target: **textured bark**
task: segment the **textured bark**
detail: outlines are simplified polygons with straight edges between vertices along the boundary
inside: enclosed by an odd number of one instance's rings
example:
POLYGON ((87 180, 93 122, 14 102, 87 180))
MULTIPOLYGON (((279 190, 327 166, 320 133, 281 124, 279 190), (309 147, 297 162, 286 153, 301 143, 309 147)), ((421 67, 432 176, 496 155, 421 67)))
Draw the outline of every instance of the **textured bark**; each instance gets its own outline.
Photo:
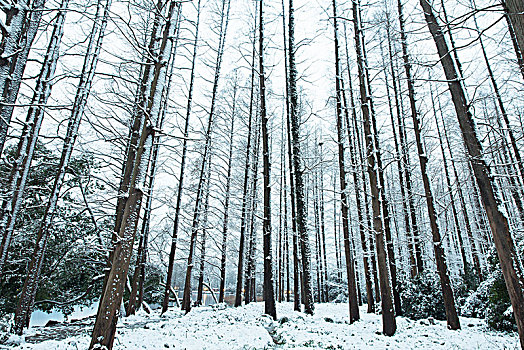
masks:
MULTIPOLYGON (((59 11, 53 25, 53 29, 41 69, 39 73, 31 102, 16 152, 7 183, 9 188, 2 194, 6 197, 3 201, 0 213, 0 235, 1 239, 0 250, 0 276, 2 275, 15 226, 22 203, 25 191, 26 183, 43 119, 45 107, 50 96, 54 81, 54 76, 59 56, 59 50, 62 38, 66 11, 59 11)), ((69 1, 63 1, 62 7, 67 8, 69 1)), ((16 324, 17 332, 21 332, 21 324, 16 324)))
MULTIPOLYGON (((244 169, 243 190, 240 228, 239 253, 237 271, 237 279, 235 299, 235 307, 241 306, 242 302, 242 289, 243 285, 245 238, 247 222, 249 172, 250 166, 249 162, 250 158, 252 132, 253 106, 255 82, 254 76, 255 72, 255 54, 256 48, 255 43, 255 39, 257 23, 257 17, 255 16, 253 32, 253 41, 251 67, 251 79, 250 96, 247 143, 246 148, 246 155, 244 169)), ((255 13, 257 8, 258 3, 255 4, 255 13)))
POLYGON ((291 210, 292 232, 293 256, 293 281, 294 285, 293 289, 294 297, 294 311, 301 311, 300 278, 299 267, 298 244, 296 218, 295 182, 294 178, 293 161, 293 150, 291 138, 291 124, 289 86, 288 52, 286 32, 285 7, 284 0, 282 0, 283 22, 283 37, 285 77, 286 89, 285 93, 286 99, 286 122, 287 140, 288 162, 290 181, 290 194, 291 210))
POLYGON ((431 5, 425 0, 420 0, 420 4, 424 11, 426 21, 435 43, 448 84, 464 141, 466 146, 475 177, 478 185, 481 199, 489 221, 509 296, 513 307, 513 311, 519 332, 521 346, 524 347, 524 296, 522 288, 524 282, 513 240, 510 233, 507 219, 499 208, 499 202, 489 168, 483 157, 482 147, 476 134, 474 121, 464 89, 459 79, 453 59, 449 54, 449 50, 441 29, 433 12, 431 5))
POLYGON ((372 129, 374 122, 373 118, 372 102, 364 54, 365 53, 363 35, 360 19, 360 6, 358 2, 353 0, 353 19, 355 34, 355 47, 356 51, 359 76, 361 107, 364 124, 364 132, 367 152, 368 172, 370 184, 373 215, 373 229, 375 233, 381 299, 382 309, 383 331, 385 335, 392 336, 396 330, 396 325, 387 260, 382 217, 384 207, 380 204, 384 199, 380 191, 384 190, 381 186, 380 175, 378 171, 379 164, 378 160, 380 150, 377 148, 378 144, 378 136, 372 129))
MULTIPOLYGON (((153 191, 154 187, 157 168, 158 155, 160 147, 160 135, 155 135, 152 148, 153 147, 148 164, 148 174, 145 179, 144 186, 146 190, 145 193, 146 198, 144 212, 144 216, 141 227, 140 239, 137 254, 137 261, 132 281, 132 288, 126 312, 127 316, 135 313, 136 309, 142 307, 145 275, 145 267, 148 251, 148 241, 150 226, 150 219, 152 208, 153 191)), ((176 26, 175 30, 176 34, 175 42, 173 46, 173 52, 171 53, 170 72, 166 79, 167 85, 164 85, 162 96, 162 100, 161 115, 158 121, 157 129, 162 130, 167 111, 168 99, 168 93, 171 87, 173 73, 175 64, 174 61, 177 52, 179 35, 181 6, 177 8, 176 21, 176 26)))
POLYGON ((115 243, 112 265, 109 275, 108 281, 103 292, 103 297, 100 304, 95 325, 93 330, 91 343, 89 349, 96 349, 104 346, 111 350, 116 332, 116 327, 118 319, 118 313, 123 297, 125 283, 131 257, 136 229, 138 223, 142 192, 137 189, 132 189, 133 191, 126 203, 125 211, 123 217, 120 240, 115 243))
POLYGON ((291 135, 292 153, 294 177, 294 184, 296 207, 296 226, 300 249, 301 254, 304 301, 305 313, 309 314, 313 314, 314 310, 314 306, 312 298, 310 249, 307 227, 307 212, 304 200, 304 173, 300 142, 300 125, 298 111, 297 71, 295 60, 295 44, 294 31, 295 27, 294 18, 294 9, 293 0, 289 0, 288 48, 289 70, 289 96, 291 135))
POLYGON ((152 141, 155 135, 154 126, 160 117, 161 101, 161 96, 168 69, 167 64, 170 60, 172 52, 173 42, 176 27, 175 18, 179 4, 174 1, 169 1, 156 10, 155 17, 162 17, 163 29, 158 48, 155 52, 152 78, 148 85, 146 107, 143 112, 147 115, 146 122, 143 123, 135 155, 135 159, 131 162, 133 166, 129 183, 129 199, 127 200, 117 238, 113 240, 114 244, 111 256, 111 268, 107 274, 102 296, 99 306, 91 340, 90 348, 104 347, 108 349, 112 348, 115 335, 119 309, 121 304, 135 237, 138 222, 142 192, 138 188, 143 181, 145 174, 145 164, 151 151, 152 141))
MULTIPOLYGON (((268 121, 266 106, 266 94, 264 66, 264 5, 262 0, 260 0, 259 15, 259 74, 260 112, 262 136, 263 172, 263 195, 264 199, 263 218, 263 247, 264 269, 264 282, 263 286, 264 292, 265 307, 264 312, 276 320, 276 307, 273 282, 271 238, 271 193, 270 174, 271 168, 270 161, 268 121)), ((292 16, 290 10, 290 18, 292 16)))
POLYGON ((0 59, 0 90, 1 94, 0 103, 0 156, 3 151, 10 123, 26 66, 29 53, 39 28, 46 0, 36 0, 30 5, 32 10, 27 13, 26 9, 29 4, 26 0, 16 1, 17 5, 23 5, 19 8, 14 7, 8 11, 6 25, 10 26, 10 31, 3 39, 0 49, 2 59, 0 59))
POLYGON ((357 288, 355 278, 354 263, 353 252, 350 245, 349 228, 349 210, 347 194, 346 169, 345 168, 345 152, 344 147, 345 141, 343 117, 342 118, 343 89, 344 89, 340 70, 340 66, 338 34, 337 7, 336 1, 332 0, 333 14, 334 37, 335 53, 335 70, 336 106, 338 155, 339 175, 341 202, 342 224, 344 243, 344 247, 346 262, 346 271, 348 284, 349 304, 349 310, 350 324, 360 319, 358 304, 357 288))

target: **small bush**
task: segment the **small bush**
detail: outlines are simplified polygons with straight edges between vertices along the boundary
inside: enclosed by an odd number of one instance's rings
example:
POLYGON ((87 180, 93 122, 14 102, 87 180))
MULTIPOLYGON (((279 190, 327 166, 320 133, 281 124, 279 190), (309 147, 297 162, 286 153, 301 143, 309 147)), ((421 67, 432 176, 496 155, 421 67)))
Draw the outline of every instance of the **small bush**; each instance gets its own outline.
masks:
POLYGON ((477 289, 467 297, 465 302, 461 309, 461 313, 463 316, 484 318, 489 326, 495 330, 506 331, 516 331, 516 325, 509 297, 496 252, 493 249, 488 256, 488 269, 489 274, 487 279, 481 283, 477 289))
POLYGON ((418 275, 414 278, 405 282, 401 292, 402 303, 404 315, 409 318, 416 320, 431 317, 440 320, 445 320, 446 318, 439 278, 435 273, 425 272, 418 275))

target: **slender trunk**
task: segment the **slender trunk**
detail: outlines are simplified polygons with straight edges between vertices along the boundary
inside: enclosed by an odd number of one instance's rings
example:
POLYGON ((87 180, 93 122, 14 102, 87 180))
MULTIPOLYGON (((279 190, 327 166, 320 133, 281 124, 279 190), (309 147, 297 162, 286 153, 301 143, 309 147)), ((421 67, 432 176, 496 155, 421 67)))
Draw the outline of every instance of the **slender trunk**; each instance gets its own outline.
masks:
MULTIPOLYGON (((263 290, 264 288, 265 313, 276 319, 276 310, 273 280, 271 242, 271 193, 270 174, 271 168, 270 161, 268 120, 266 106, 266 100, 264 64, 264 26, 263 15, 264 11, 263 1, 260 0, 259 15, 259 61, 260 109, 263 163, 263 195, 264 199, 263 218, 263 241, 264 281, 263 290)), ((292 17, 290 10, 290 18, 292 17)))
POLYGON ((336 105, 338 156, 340 189, 341 193, 341 206, 343 233, 346 263, 346 271, 348 284, 349 306, 349 312, 350 324, 360 319, 358 304, 358 300, 355 277, 353 252, 350 246, 349 227, 349 210, 347 194, 347 188, 345 164, 345 153, 344 146, 345 140, 343 120, 342 116, 343 100, 343 84, 340 69, 338 30, 337 5, 335 0, 332 1, 333 11, 334 41, 335 49, 335 65, 336 105))
POLYGON ((231 124, 229 138, 229 152, 227 170, 224 206, 224 214, 222 230, 221 260, 220 271, 219 303, 224 302, 225 282, 226 274, 226 258, 227 242, 229 219, 230 191, 231 186, 232 168, 233 156, 234 134, 235 131, 234 126, 236 111, 237 85, 236 81, 233 90, 233 102, 231 114, 231 124))
POLYGON ((111 256, 111 268, 107 275, 107 282, 104 287, 103 294, 100 302, 91 340, 90 348, 104 347, 111 349, 114 341, 118 316, 128 272, 139 215, 142 193, 138 188, 144 176, 144 164, 150 151, 154 137, 154 124, 158 120, 161 106, 162 85, 166 78, 168 68, 166 63, 170 62, 176 26, 175 17, 179 4, 174 1, 169 1, 164 8, 167 8, 167 13, 162 13, 159 7, 154 17, 162 17, 164 24, 162 34, 154 60, 152 79, 148 86, 147 102, 144 106, 143 112, 147 115, 147 121, 143 123, 135 158, 132 162, 133 166, 129 183, 129 197, 126 204, 118 234, 118 240, 114 242, 114 247, 111 256))
POLYGON ((305 313, 309 314, 313 314, 314 310, 314 306, 312 298, 311 273, 310 263, 311 263, 309 239, 307 228, 307 212, 304 200, 304 175, 303 162, 300 145, 300 128, 297 84, 298 74, 295 61, 295 53, 296 53, 294 32, 295 28, 294 15, 294 7, 293 0, 289 0, 288 48, 289 70, 289 100, 291 131, 291 138, 292 150, 291 154, 293 162, 294 180, 294 188, 296 204, 296 231, 298 235, 302 261, 302 271, 304 298, 305 313))
MULTIPOLYGON (((168 309, 171 286, 172 281, 178 234, 178 230, 180 218, 180 213, 182 202, 183 186, 187 155, 187 149, 192 102, 194 83, 195 67, 197 55, 198 41, 200 22, 200 2, 198 2, 197 9, 197 15, 195 27, 195 35, 193 43, 193 50, 191 71, 190 80, 184 125, 184 137, 182 147, 182 152, 178 180, 177 194, 175 208, 173 228, 169 257, 168 262, 167 274, 161 313, 165 313, 168 309)), ((178 28, 180 25, 180 17, 177 23, 178 28)))
MULTIPOLYGON (((144 216, 142 223, 139 245, 137 255, 137 261, 132 281, 132 288, 126 314, 128 316, 135 313, 137 307, 140 308, 143 301, 143 289, 145 277, 145 267, 147 256, 148 239, 150 227, 150 219, 152 208, 153 191, 156 174, 159 149, 160 149, 160 136, 156 134, 153 143, 153 148, 148 165, 148 174, 145 181, 146 195, 146 204, 144 210, 144 216)), ((167 85, 164 86, 164 90, 162 94, 162 105, 159 119, 157 129, 162 130, 167 110, 168 100, 168 96, 167 92, 170 90, 174 68, 174 61, 178 46, 181 7, 178 7, 176 17, 176 36, 171 57, 172 62, 169 63, 170 69, 169 75, 166 78, 167 85)))
POLYGON ((324 278, 323 276, 324 284, 323 292, 324 294, 324 302, 328 302, 328 269, 326 247, 325 222, 325 212, 324 189, 324 184, 323 179, 324 175, 323 168, 323 142, 319 142, 320 152, 320 167, 319 171, 320 181, 320 189, 319 187, 320 195, 320 218, 321 236, 321 240, 323 255, 323 266, 324 278))
MULTIPOLYGON (((53 30, 36 84, 30 107, 27 114, 25 124, 18 145, 15 157, 8 180, 8 190, 3 195, 8 198, 3 200, 0 212, 0 235, 1 239, 0 250, 0 276, 2 276, 15 226, 22 203, 29 172, 44 115, 44 110, 51 93, 56 66, 59 58, 59 49, 63 34, 63 29, 68 1, 63 1, 62 6, 63 10, 58 12, 57 17, 53 25, 53 30)), ((21 328, 16 331, 21 333, 21 328)))
POLYGON ((210 177, 211 171, 211 151, 208 160, 206 179, 205 199, 203 211, 202 229, 200 254, 199 265, 199 269, 197 291, 196 305, 198 306, 202 305, 203 293, 204 281, 206 249, 207 230, 209 209, 209 191, 211 179, 210 177))
POLYGON ((255 129, 254 138, 255 142, 252 163, 252 180, 249 199, 250 226, 248 230, 249 234, 247 258, 246 280, 244 289, 245 291, 245 302, 246 304, 252 301, 256 301, 255 284, 255 271, 256 265, 255 261, 256 247, 256 242, 257 238, 255 229, 256 215, 255 215, 257 208, 258 182, 259 176, 258 176, 260 148, 260 125, 258 122, 258 117, 255 120, 255 129))
MULTIPOLYGON (((193 260, 194 250, 198 232, 198 228, 200 220, 200 213, 202 197, 204 189, 204 174, 206 166, 206 161, 210 152, 212 137, 212 128, 214 121, 216 104, 220 74, 229 19, 229 0, 223 0, 219 28, 219 41, 217 51, 211 100, 205 136, 205 143, 201 166, 198 186, 193 215, 189 250, 184 289, 182 308, 187 314, 191 309, 192 277, 193 260)), ((199 1, 198 9, 200 12, 200 0, 199 1)))
MULTIPOLYGON (((254 76, 255 72, 255 52, 256 48, 255 43, 255 39, 257 23, 257 19, 255 15, 253 34, 253 45, 252 50, 251 73, 250 101, 249 108, 248 130, 244 171, 243 191, 240 229, 239 252, 237 271, 237 280, 235 300, 235 307, 241 306, 242 302, 242 294, 244 267, 244 261, 245 237, 247 222, 248 193, 249 173, 250 166, 249 162, 251 147, 251 141, 253 110, 253 106, 255 82, 254 76)), ((255 5, 255 13, 258 6, 258 1, 255 5)))
POLYGON ((382 308, 383 330, 385 335, 392 336, 396 330, 396 323, 387 263, 386 246, 385 248, 383 224, 381 216, 386 213, 381 212, 384 208, 381 204, 384 198, 381 192, 385 189, 381 186, 380 175, 378 172, 380 152, 378 148, 378 135, 372 129, 374 122, 372 103, 370 92, 369 81, 367 77, 367 69, 364 56, 365 48, 364 38, 360 20, 360 5, 357 1, 353 0, 353 19, 355 34, 355 45, 359 75, 361 106, 364 123, 364 128, 366 147, 367 151, 366 156, 368 163, 368 172, 370 184, 373 215, 373 229, 375 233, 376 241, 376 247, 382 308))
POLYGON ((422 129, 416 105, 414 86, 411 70, 411 65, 407 45, 407 41, 402 41, 402 48, 403 52, 404 66, 408 88, 408 95, 410 103, 410 107, 418 154, 427 207, 432 235, 434 252, 436 263, 441 285, 448 327, 455 330, 460 328, 460 324, 457 313, 451 283, 448 272, 448 267, 440 233, 433 195, 427 170, 428 157, 424 148, 422 137, 422 129))

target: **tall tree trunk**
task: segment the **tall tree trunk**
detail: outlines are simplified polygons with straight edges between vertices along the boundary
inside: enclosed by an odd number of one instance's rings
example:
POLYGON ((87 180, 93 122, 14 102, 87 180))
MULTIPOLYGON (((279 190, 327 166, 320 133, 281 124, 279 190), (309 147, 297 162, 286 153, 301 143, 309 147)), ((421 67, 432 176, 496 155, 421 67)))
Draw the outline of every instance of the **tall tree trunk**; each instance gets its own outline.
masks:
POLYGON ((294 31, 295 31, 294 8, 293 0, 289 0, 288 48, 289 70, 289 101, 291 132, 292 155, 294 178, 294 187, 296 206, 296 231, 298 235, 302 261, 302 271, 305 313, 309 314, 313 314, 314 310, 314 306, 312 298, 311 273, 310 263, 311 263, 309 238, 307 228, 307 211, 304 199, 304 173, 300 142, 300 128, 297 83, 297 71, 295 59, 295 52, 296 54, 294 31))
POLYGON ((513 240, 510 233, 507 219, 499 209, 497 196, 487 163, 484 161, 482 147, 476 134, 473 117, 463 86, 460 81, 455 67, 455 63, 450 55, 442 30, 436 19, 431 6, 426 0, 420 0, 420 4, 424 11, 427 24, 433 37, 448 84, 463 137, 470 159, 474 174, 478 184, 483 205, 488 217, 507 288, 510 297, 522 347, 524 347, 524 294, 522 288, 524 282, 513 240))
MULTIPOLYGON (((404 124, 404 120, 401 114, 397 112, 397 119, 399 126, 399 137, 403 154, 404 170, 404 176, 406 179, 406 188, 408 197, 408 201, 412 226, 417 268, 416 270, 416 274, 420 273, 424 270, 424 266, 422 256, 422 248, 420 238, 419 226, 417 222, 416 210, 414 204, 414 193, 412 189, 412 183, 410 173, 409 151, 408 146, 406 128, 404 124)), ((397 2, 397 6, 399 22, 402 48, 402 54, 404 65, 407 61, 409 64, 409 58, 407 48, 407 37, 405 29, 405 25, 402 2, 399 0, 397 2)), ((396 100, 399 106, 401 101, 396 100)), ((399 90, 401 90, 400 85, 399 81, 399 90)))
POLYGON ((258 201, 257 197, 258 195, 259 166, 260 146, 260 125, 257 116, 255 119, 255 131, 254 136, 255 144, 253 148, 252 161, 252 172, 251 187, 249 197, 249 204, 248 208, 250 221, 250 226, 248 230, 248 240, 247 263, 245 287, 245 302, 246 304, 252 301, 256 301, 256 297, 255 282, 256 278, 255 274, 256 264, 255 260, 257 237, 255 229, 256 217, 255 213, 256 213, 258 201))
POLYGON ((344 145, 345 141, 344 128, 342 116, 342 97, 343 83, 340 68, 338 33, 337 5, 335 0, 332 1, 333 13, 334 39, 335 51, 335 65, 336 105, 338 156, 340 189, 341 197, 341 206, 343 233, 346 262, 346 269, 348 285, 349 303, 349 310, 350 324, 360 319, 358 304, 353 257, 353 253, 350 246, 349 227, 349 211, 347 193, 346 173, 345 166, 345 156, 344 145))
POLYGON ((0 49, 2 59, 0 59, 0 91, 1 95, 0 102, 0 155, 2 154, 7 136, 8 131, 26 66, 29 53, 39 28, 46 0, 36 0, 29 6, 29 1, 21 0, 16 2, 7 12, 6 24, 10 29, 8 33, 4 35, 0 49), (30 11, 27 11, 30 6, 30 11))
POLYGON ((219 28, 219 40, 215 65, 211 101, 205 137, 206 141, 203 154, 199 180, 193 215, 189 250, 184 289, 182 308, 187 314, 191 309, 192 277, 193 257, 200 219, 200 213, 203 190, 205 179, 204 173, 206 166, 206 160, 210 151, 212 138, 212 127, 214 123, 215 112, 217 95, 224 50, 225 42, 229 20, 229 0, 223 0, 219 28))
MULTIPOLYGON (((166 279, 161 314, 165 313, 168 309, 174 265, 178 234, 178 230, 180 218, 180 213, 182 202, 183 186, 187 155, 187 149, 192 102, 193 91, 194 87, 195 69, 197 54, 198 42, 200 23, 200 0, 197 5, 197 15, 195 27, 195 34, 193 42, 193 49, 191 69, 188 97, 186 109, 186 114, 184 124, 184 135, 178 180, 177 194, 175 208, 173 228, 170 249, 166 279)), ((178 21, 178 26, 180 26, 180 18, 178 21)))
POLYGON ((227 241, 229 222, 229 216, 230 194, 232 171, 234 136, 235 129, 234 125, 236 113, 237 85, 237 81, 235 80, 233 91, 233 97, 231 115, 231 122, 229 138, 229 152, 227 169, 226 182, 224 205, 224 215, 222 229, 221 259, 220 270, 219 304, 220 303, 224 302, 225 283, 226 275, 226 261, 227 241))
MULTIPOLYGON (((44 110, 51 93, 56 66, 59 58, 59 50, 63 34, 63 28, 68 0, 62 3, 64 10, 59 11, 53 25, 53 30, 36 84, 31 102, 31 106, 28 111, 25 124, 18 145, 14 161, 8 179, 8 190, 3 194, 5 198, 2 203, 0 222, 0 235, 1 239, 0 250, 0 276, 2 276, 15 226, 24 196, 27 179, 29 172, 44 115, 44 110)), ((21 333, 21 328, 16 331, 21 333)))
POLYGON ((319 173, 320 181, 319 187, 320 197, 320 220, 321 236, 321 240, 323 255, 323 270, 324 274, 323 278, 324 282, 324 286, 322 291, 324 295, 324 302, 328 302, 328 269, 326 247, 325 222, 325 212, 324 189, 324 183, 323 176, 324 178, 323 163, 323 142, 321 142, 317 145, 320 147, 319 173))
POLYGON ((411 72, 411 67, 406 40, 402 40, 402 48, 403 52, 404 66, 408 88, 408 94, 418 154, 427 207, 433 239, 433 246, 437 269, 440 279, 445 308, 448 327, 452 329, 460 329, 460 324, 457 313, 451 283, 449 276, 445 253, 442 243, 436 210, 434 204, 434 200, 427 169, 428 158, 423 144, 422 135, 422 129, 416 105, 414 84, 411 72))
MULTIPOLYGON (((255 14, 253 32, 253 39, 251 67, 251 79, 250 96, 247 143, 246 148, 246 155, 244 169, 243 191, 242 200, 241 218, 240 229, 239 252, 237 271, 237 279, 235 299, 235 307, 241 306, 242 302, 242 293, 244 269, 244 264, 245 236, 247 223, 249 171, 250 167, 249 162, 250 158, 252 130, 253 108, 255 81, 254 75, 255 73, 255 59, 256 43, 255 35, 256 37, 257 18, 255 14)), ((258 1, 255 4, 255 13, 256 13, 258 6, 258 1)))
MULTIPOLYGON (((271 194, 270 173, 271 169, 270 160, 269 141, 268 120, 266 106, 266 100, 264 64, 264 26, 263 16, 264 10, 263 1, 260 0, 259 15, 259 60, 260 112, 262 136, 263 172, 264 197, 263 220, 263 243, 264 277, 264 286, 265 313, 276 319, 276 306, 274 293, 271 248, 271 194)), ((292 15, 290 10, 290 24, 292 15)))
POLYGON ((360 21, 360 6, 358 2, 353 0, 353 18, 355 34, 355 45, 359 77, 362 116, 364 121, 364 129, 367 153, 368 169, 372 200, 373 218, 373 229, 375 233, 380 289, 382 308, 383 330, 385 335, 392 336, 396 330, 396 323, 389 276, 383 226, 381 208, 381 201, 384 199, 380 192, 384 190, 380 184, 380 177, 376 168, 380 166, 378 160, 380 156, 379 152, 377 139, 378 135, 374 134, 372 130, 373 119, 372 100, 370 94, 369 81, 367 77, 367 69, 364 54, 365 50, 362 29, 360 21))
POLYGON ((133 169, 129 183, 129 198, 126 202, 124 213, 118 235, 118 241, 115 241, 110 269, 107 275, 107 282, 104 288, 93 331, 90 348, 105 347, 111 350, 116 332, 116 325, 128 272, 139 215, 142 193, 138 187, 144 175, 144 164, 151 149, 154 132, 154 123, 158 120, 161 106, 159 96, 162 92, 168 68, 166 63, 170 61, 176 26, 175 18, 179 4, 174 1, 168 1, 163 8, 167 9, 166 13, 162 13, 162 7, 156 9, 155 17, 163 17, 163 29, 158 49, 155 53, 152 78, 148 86, 147 99, 142 112, 147 115, 140 134, 140 139, 133 163, 133 169))
MULTIPOLYGON (((143 300, 143 291, 145 276, 145 268, 148 249, 148 241, 150 226, 150 219, 152 208, 153 191, 157 168, 158 155, 160 147, 160 135, 155 135, 153 143, 153 147, 148 164, 148 174, 144 183, 144 187, 146 190, 146 201, 142 223, 139 244, 137 254, 137 261, 132 281, 132 288, 126 312, 127 316, 135 313, 136 309, 141 307, 143 300)), ((166 77, 166 81, 162 95, 162 105, 160 115, 158 122, 157 129, 162 130, 168 106, 168 96, 167 92, 170 91, 175 63, 174 62, 178 46, 181 7, 179 6, 177 10, 176 19, 176 29, 175 27, 176 36, 171 57, 172 62, 169 63, 170 69, 169 75, 166 77)))

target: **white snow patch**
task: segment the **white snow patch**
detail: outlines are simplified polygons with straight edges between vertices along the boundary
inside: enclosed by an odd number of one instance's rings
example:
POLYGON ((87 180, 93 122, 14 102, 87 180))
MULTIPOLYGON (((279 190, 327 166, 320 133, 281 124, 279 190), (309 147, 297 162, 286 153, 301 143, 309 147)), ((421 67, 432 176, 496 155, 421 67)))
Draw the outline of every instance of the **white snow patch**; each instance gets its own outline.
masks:
MULTIPOLYGON (((491 349, 518 348, 518 338, 516 334, 489 331, 482 320, 471 318, 461 318, 462 330, 456 331, 448 330, 444 321, 435 321, 434 325, 428 322, 414 321, 401 317, 397 317, 397 331, 394 336, 388 337, 381 334, 382 326, 380 315, 368 314, 365 306, 360 309, 361 320, 351 325, 348 324, 348 305, 344 303, 317 304, 314 316, 310 316, 293 311, 293 303, 283 303, 277 304, 278 319, 287 318, 281 322, 273 321, 263 314, 264 303, 253 303, 245 307, 220 309, 212 307, 193 308, 189 315, 184 315, 178 310, 170 311, 160 318, 156 310, 151 316, 141 312, 134 316, 120 319, 114 349, 264 349, 272 348, 361 349, 491 349)), ((88 326, 84 333, 61 340, 50 340, 35 344, 27 343, 18 345, 18 349, 85 349, 89 346, 91 326, 88 326)), ((30 342, 28 333, 26 341, 30 342)), ((37 329, 33 328, 29 333, 37 329)))

